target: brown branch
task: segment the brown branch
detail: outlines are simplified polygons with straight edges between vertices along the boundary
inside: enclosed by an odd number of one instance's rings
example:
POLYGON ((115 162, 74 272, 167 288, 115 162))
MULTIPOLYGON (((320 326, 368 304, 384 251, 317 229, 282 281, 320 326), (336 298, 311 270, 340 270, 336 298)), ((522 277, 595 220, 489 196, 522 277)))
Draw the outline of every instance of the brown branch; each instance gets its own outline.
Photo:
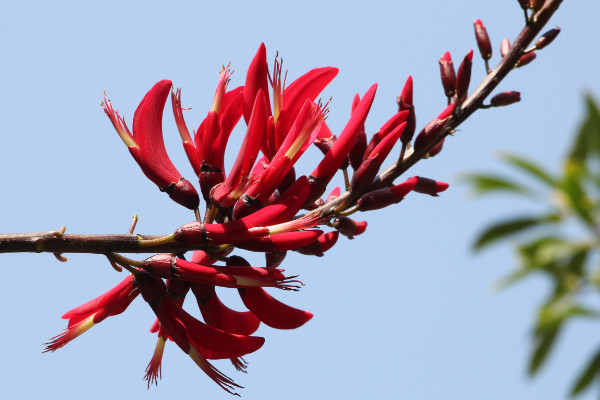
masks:
MULTIPOLYGON (((531 17, 528 23, 515 40, 509 51, 496 67, 489 73, 475 90, 446 121, 438 137, 425 148, 417 152, 407 151, 402 161, 394 163, 378 176, 369 190, 392 184, 394 180, 425 157, 430 150, 443 139, 455 131, 457 127, 482 106, 484 101, 514 67, 517 61, 558 8, 563 0, 546 0, 544 6, 531 17)), ((82 253, 105 254, 118 252, 127 253, 179 253, 200 248, 199 246, 184 245, 176 242, 150 245, 142 245, 139 239, 155 239, 165 236, 155 235, 113 234, 91 235, 66 234, 56 231, 16 234, 0 234, 0 253, 28 252, 73 253, 82 253)), ((352 197, 351 193, 347 192, 310 213, 317 213, 326 218, 334 218, 336 214, 335 209, 352 197)), ((351 201, 345 208, 353 206, 351 201)))

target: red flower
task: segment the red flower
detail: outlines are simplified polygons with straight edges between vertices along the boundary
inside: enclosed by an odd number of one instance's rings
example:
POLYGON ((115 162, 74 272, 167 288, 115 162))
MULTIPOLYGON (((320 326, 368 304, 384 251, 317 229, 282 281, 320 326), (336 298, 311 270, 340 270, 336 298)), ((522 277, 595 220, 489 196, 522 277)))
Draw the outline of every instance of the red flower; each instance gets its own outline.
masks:
POLYGON ((131 274, 116 286, 107 292, 88 302, 65 313, 61 318, 69 320, 67 329, 62 333, 54 337, 47 343, 44 352, 55 351, 88 330, 108 317, 122 313, 137 296, 139 293, 135 288, 133 284, 133 277, 131 274))
POLYGON ((151 307, 170 338, 214 381, 225 390, 233 394, 236 387, 240 387, 210 364, 206 359, 219 359, 237 357, 256 351, 264 344, 264 338, 250 336, 231 334, 202 323, 183 310, 168 294, 166 286, 162 280, 147 272, 142 271, 135 275, 134 281, 146 301, 151 307))
POLYGON ((146 176, 158 186, 160 190, 166 192, 176 202, 192 210, 197 209, 199 204, 199 197, 192 184, 183 178, 172 163, 166 152, 163 139, 162 126, 162 116, 165 103, 171 87, 171 81, 164 80, 157 83, 145 96, 135 112, 133 122, 133 134, 130 133, 124 120, 112 107, 111 102, 106 99, 101 105, 121 138, 128 147, 130 152, 146 176))

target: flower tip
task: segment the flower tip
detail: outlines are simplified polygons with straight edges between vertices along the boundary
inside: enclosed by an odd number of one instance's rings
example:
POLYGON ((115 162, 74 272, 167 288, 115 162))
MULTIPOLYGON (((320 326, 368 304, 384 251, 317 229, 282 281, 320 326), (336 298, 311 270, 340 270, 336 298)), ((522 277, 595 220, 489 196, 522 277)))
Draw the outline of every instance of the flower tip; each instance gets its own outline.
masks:
POLYGON ((449 51, 446 51, 442 57, 442 61, 448 62, 452 62, 451 55, 449 51))
POLYGON ((483 26, 483 24, 481 20, 479 19, 478 19, 474 21, 474 24, 478 25, 483 26))
POLYGON ((472 62, 473 54, 473 50, 470 50, 466 57, 466 60, 467 58, 469 62, 472 62))
POLYGON ((409 76, 406 81, 401 93, 401 98, 405 103, 409 104, 413 104, 413 81, 412 76, 409 76))
POLYGON ((449 188, 449 184, 444 182, 436 181, 436 191, 439 192, 437 193, 442 192, 449 188))
POLYGON ((442 120, 443 120, 447 118, 452 114, 455 104, 453 103, 449 105, 437 116, 437 118, 435 119, 442 120))
POLYGON ((356 230, 355 235, 359 235, 365 232, 368 224, 367 221, 357 221, 356 224, 356 230))

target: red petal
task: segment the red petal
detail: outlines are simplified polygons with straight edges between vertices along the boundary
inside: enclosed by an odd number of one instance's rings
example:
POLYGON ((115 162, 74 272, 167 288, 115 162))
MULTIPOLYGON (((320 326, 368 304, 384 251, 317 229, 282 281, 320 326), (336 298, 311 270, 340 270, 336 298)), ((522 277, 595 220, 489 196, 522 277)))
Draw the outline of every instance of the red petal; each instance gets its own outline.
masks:
POLYGON ((252 311, 261 321, 272 328, 281 329, 295 329, 303 325, 313 317, 312 313, 294 308, 283 303, 275 299, 271 296, 262 288, 246 288, 244 289, 238 289, 242 300, 248 309, 252 311))
POLYGON ((260 321, 252 312, 241 312, 230 309, 221 302, 216 293, 213 286, 198 284, 192 284, 192 290, 197 298, 199 307, 206 323, 227 332, 243 335, 250 335, 256 331, 260 325, 260 321))
MULTIPOLYGON (((246 124, 249 121, 252 109, 257 93, 262 89, 265 95, 267 104, 270 104, 268 85, 268 67, 266 59, 266 47, 262 42, 255 56, 249 66, 247 71, 246 80, 243 92, 243 113, 246 124)), ((271 115, 270 106, 268 110, 268 115, 271 115)))

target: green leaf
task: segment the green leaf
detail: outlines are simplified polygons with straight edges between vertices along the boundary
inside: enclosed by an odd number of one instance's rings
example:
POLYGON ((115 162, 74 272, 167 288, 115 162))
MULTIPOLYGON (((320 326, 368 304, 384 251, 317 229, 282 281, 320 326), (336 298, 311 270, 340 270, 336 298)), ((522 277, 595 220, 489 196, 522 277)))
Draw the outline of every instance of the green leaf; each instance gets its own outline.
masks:
POLYGON ((536 330, 540 332, 554 330, 556 329, 569 318, 576 316, 583 317, 597 317, 597 312, 588 308, 573 304, 571 297, 568 295, 559 299, 550 301, 540 308, 537 323, 536 330))
POLYGON ((577 163, 572 161, 568 161, 565 165, 565 174, 562 186, 563 191, 568 200, 568 207, 587 224, 595 228, 594 220, 591 212, 593 208, 593 204, 589 197, 586 193, 583 184, 584 175, 585 171, 583 165, 577 163))
POLYGON ((474 250, 480 250, 487 245, 511 235, 518 233, 541 224, 550 223, 555 223, 560 221, 560 217, 556 213, 541 217, 529 217, 517 218, 509 220, 505 220, 490 226, 481 233, 474 244, 474 250))
POLYGON ((547 172, 540 166, 531 161, 519 156, 513 154, 505 153, 502 157, 505 161, 521 170, 526 173, 551 187, 557 186, 558 182, 551 174, 547 172))
POLYGON ((534 351, 531 356, 529 366, 528 372, 530 375, 534 375, 544 363, 548 355, 552 349, 558 336, 560 328, 550 330, 541 332, 542 333, 537 334, 535 340, 536 342, 534 351))
POLYGON ((590 360, 583 370, 581 372, 570 391, 570 395, 574 397, 579 394, 587 388, 592 382, 594 377, 600 376, 600 351, 598 351, 590 360))
POLYGON ((514 194, 529 196, 535 195, 533 191, 527 187, 523 186, 503 177, 495 175, 479 174, 468 174, 461 176, 462 180, 472 185, 476 195, 486 194, 492 192, 510 192, 514 194))
POLYGON ((586 95, 586 99, 587 113, 584 121, 580 127, 574 144, 569 155, 569 160, 580 163, 584 163, 589 155, 600 155, 600 112, 598 106, 590 95, 586 95))

